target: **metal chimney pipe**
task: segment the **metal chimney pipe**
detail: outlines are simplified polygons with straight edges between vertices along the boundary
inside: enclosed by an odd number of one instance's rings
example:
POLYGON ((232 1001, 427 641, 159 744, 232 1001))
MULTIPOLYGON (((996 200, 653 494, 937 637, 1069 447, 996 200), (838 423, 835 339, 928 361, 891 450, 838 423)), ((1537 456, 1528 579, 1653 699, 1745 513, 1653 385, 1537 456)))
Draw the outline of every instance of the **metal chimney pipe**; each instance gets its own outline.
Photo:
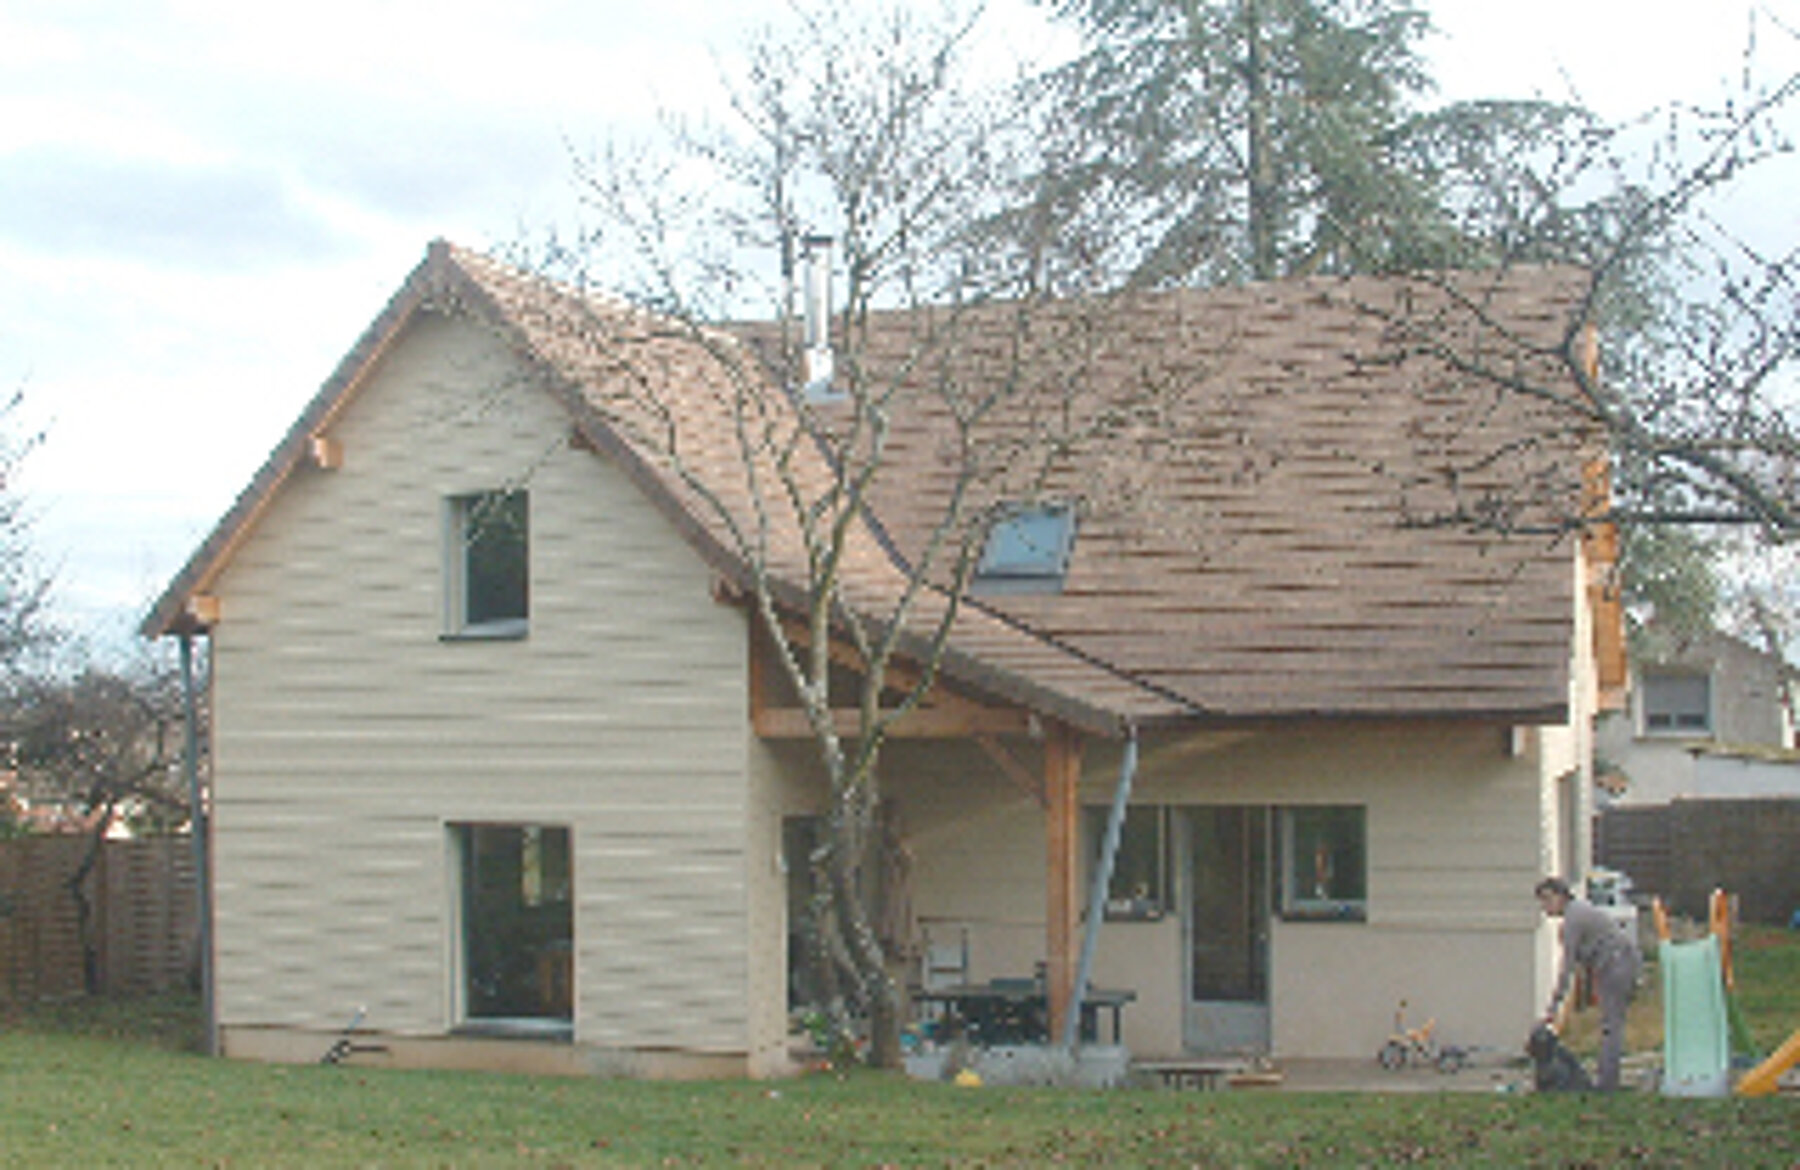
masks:
POLYGON ((805 285, 803 301, 804 367, 804 388, 809 395, 820 396, 830 393, 834 366, 830 336, 831 298, 832 237, 814 234, 805 237, 802 242, 805 265, 805 285))

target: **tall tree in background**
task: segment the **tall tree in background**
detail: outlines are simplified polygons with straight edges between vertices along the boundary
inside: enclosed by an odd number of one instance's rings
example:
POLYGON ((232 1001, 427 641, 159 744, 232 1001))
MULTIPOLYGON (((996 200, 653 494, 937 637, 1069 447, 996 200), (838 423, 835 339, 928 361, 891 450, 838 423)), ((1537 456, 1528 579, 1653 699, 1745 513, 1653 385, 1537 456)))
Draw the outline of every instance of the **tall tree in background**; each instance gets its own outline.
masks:
POLYGON ((1136 284, 1217 283, 1319 272, 1362 272, 1466 264, 1479 254, 1480 228, 1498 195, 1490 181, 1580 112, 1546 103, 1488 101, 1421 110, 1432 81, 1416 45, 1431 28, 1426 12, 1405 0, 1053 0, 1054 11, 1081 29, 1084 51, 1038 81, 1055 150, 1054 166, 1038 175, 1017 221, 1054 224, 1060 250, 1046 259, 1046 281, 1098 257, 1136 284))
MULTIPOLYGON (((1012 222, 1048 225, 1059 250, 1043 258, 1044 281, 1096 267, 1136 283, 1202 283, 1350 271, 1492 270, 1497 278, 1516 263, 1557 263, 1578 274, 1583 288, 1558 355, 1575 391, 1520 381, 1521 353, 1492 352, 1479 370, 1499 392, 1530 395, 1567 407, 1569 421, 1601 436, 1610 454, 1615 519, 1637 525, 1746 526, 1778 542, 1800 533, 1793 374, 1800 310, 1792 220, 1746 225, 1731 203, 1792 151, 1791 112, 1800 77, 1763 75, 1754 20, 1732 91, 1710 108, 1679 102, 1611 126, 1572 106, 1495 99, 1424 108, 1429 79, 1415 46, 1429 27, 1425 10, 1403 0, 1055 0, 1053 8, 1085 34, 1083 53, 1047 77, 1042 91, 1058 114, 1057 163, 1039 173, 1012 222)), ((1397 346, 1446 351, 1435 322, 1400 306, 1379 306, 1397 346)), ((1440 521, 1504 528, 1514 511, 1501 499, 1467 500, 1440 521)), ((1672 550, 1645 544, 1639 560, 1649 563, 1672 550)), ((1682 558, 1704 557, 1707 540, 1684 545, 1682 558)), ((1791 44, 1796 33, 1776 25, 1774 37, 1791 44)))

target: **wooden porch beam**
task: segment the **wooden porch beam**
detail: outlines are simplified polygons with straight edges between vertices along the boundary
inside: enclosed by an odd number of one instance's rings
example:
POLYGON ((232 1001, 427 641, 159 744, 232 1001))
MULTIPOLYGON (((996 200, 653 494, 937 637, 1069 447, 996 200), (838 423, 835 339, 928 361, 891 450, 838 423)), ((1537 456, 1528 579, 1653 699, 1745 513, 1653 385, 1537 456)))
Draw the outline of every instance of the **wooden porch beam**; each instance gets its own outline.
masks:
MULTIPOLYGON (((974 711, 924 706, 903 715, 888 728, 887 735, 893 739, 967 738, 1026 733, 1028 721, 1026 713, 1003 709, 981 709, 974 711)), ((810 737, 814 732, 805 711, 798 707, 757 706, 753 697, 752 727, 759 737, 767 739, 797 739, 810 737)), ((839 735, 854 736, 860 731, 860 714, 856 709, 839 708, 832 711, 833 726, 839 735)))
POLYGON ((1077 787, 1081 768, 1082 743, 1079 733, 1061 722, 1051 722, 1047 728, 1044 783, 1047 875, 1046 908, 1046 971, 1050 1037, 1063 1035, 1074 983, 1079 917, 1078 859, 1079 835, 1077 787))
POLYGON ((219 624, 222 614, 220 599, 217 595, 206 593, 196 593, 189 596, 184 607, 184 617, 194 625, 204 630, 219 624))
POLYGON ((344 448, 340 440, 319 433, 315 433, 308 437, 308 457, 315 468, 328 471, 342 469, 344 461, 344 448))
MULTIPOLYGON (((887 733, 892 738, 947 739, 1029 734, 1032 726, 1032 713, 1022 708, 989 705, 955 693, 939 681, 920 705, 891 724, 887 733)), ((748 689, 752 728, 759 737, 771 739, 808 739, 814 732, 805 711, 784 698, 779 682, 781 667, 773 656, 781 652, 773 638, 766 635, 754 619, 749 626, 748 689)), ((923 676, 911 666, 890 663, 885 677, 888 689, 909 691, 923 676)), ((860 731, 860 712, 852 707, 832 711, 833 726, 839 735, 852 736, 860 731)), ((833 638, 829 651, 832 661, 854 672, 861 668, 854 648, 833 638)), ((783 619, 783 634, 794 646, 808 645, 809 632, 795 620, 783 619)))
MULTIPOLYGON (((886 688, 903 692, 912 690, 923 677, 919 670, 890 659, 884 673, 883 684, 886 688)), ((858 674, 863 673, 865 665, 855 648, 849 643, 834 637, 830 642, 828 653, 830 660, 837 665, 858 674)), ((795 646, 810 646, 812 633, 800 620, 784 617, 782 621, 784 637, 795 646)))

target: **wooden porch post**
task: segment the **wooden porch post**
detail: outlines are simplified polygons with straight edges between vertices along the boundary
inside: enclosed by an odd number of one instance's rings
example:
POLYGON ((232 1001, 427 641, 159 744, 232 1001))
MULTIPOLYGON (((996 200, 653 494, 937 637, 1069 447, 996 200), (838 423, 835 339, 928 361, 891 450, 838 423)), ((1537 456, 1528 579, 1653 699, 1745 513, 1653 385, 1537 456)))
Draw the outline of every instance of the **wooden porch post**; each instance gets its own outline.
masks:
POLYGON ((1079 733, 1063 724, 1051 721, 1046 734, 1044 791, 1047 859, 1046 936, 1046 973, 1050 1036, 1053 1040, 1063 1034, 1072 991, 1076 964, 1079 909, 1078 858, 1079 838, 1077 784, 1080 771, 1082 745, 1079 733))

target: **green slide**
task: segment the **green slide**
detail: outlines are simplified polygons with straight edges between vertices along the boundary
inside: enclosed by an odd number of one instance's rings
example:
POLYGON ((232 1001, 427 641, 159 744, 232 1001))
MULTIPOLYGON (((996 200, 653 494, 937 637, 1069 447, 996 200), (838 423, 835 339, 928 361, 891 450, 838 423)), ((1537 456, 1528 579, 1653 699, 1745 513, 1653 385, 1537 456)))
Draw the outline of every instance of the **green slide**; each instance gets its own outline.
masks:
POLYGON ((1664 1011, 1663 1094, 1673 1096, 1709 1097, 1726 1095, 1729 1090, 1730 1040, 1718 938, 1710 935, 1694 942, 1661 942, 1659 956, 1664 1011))

